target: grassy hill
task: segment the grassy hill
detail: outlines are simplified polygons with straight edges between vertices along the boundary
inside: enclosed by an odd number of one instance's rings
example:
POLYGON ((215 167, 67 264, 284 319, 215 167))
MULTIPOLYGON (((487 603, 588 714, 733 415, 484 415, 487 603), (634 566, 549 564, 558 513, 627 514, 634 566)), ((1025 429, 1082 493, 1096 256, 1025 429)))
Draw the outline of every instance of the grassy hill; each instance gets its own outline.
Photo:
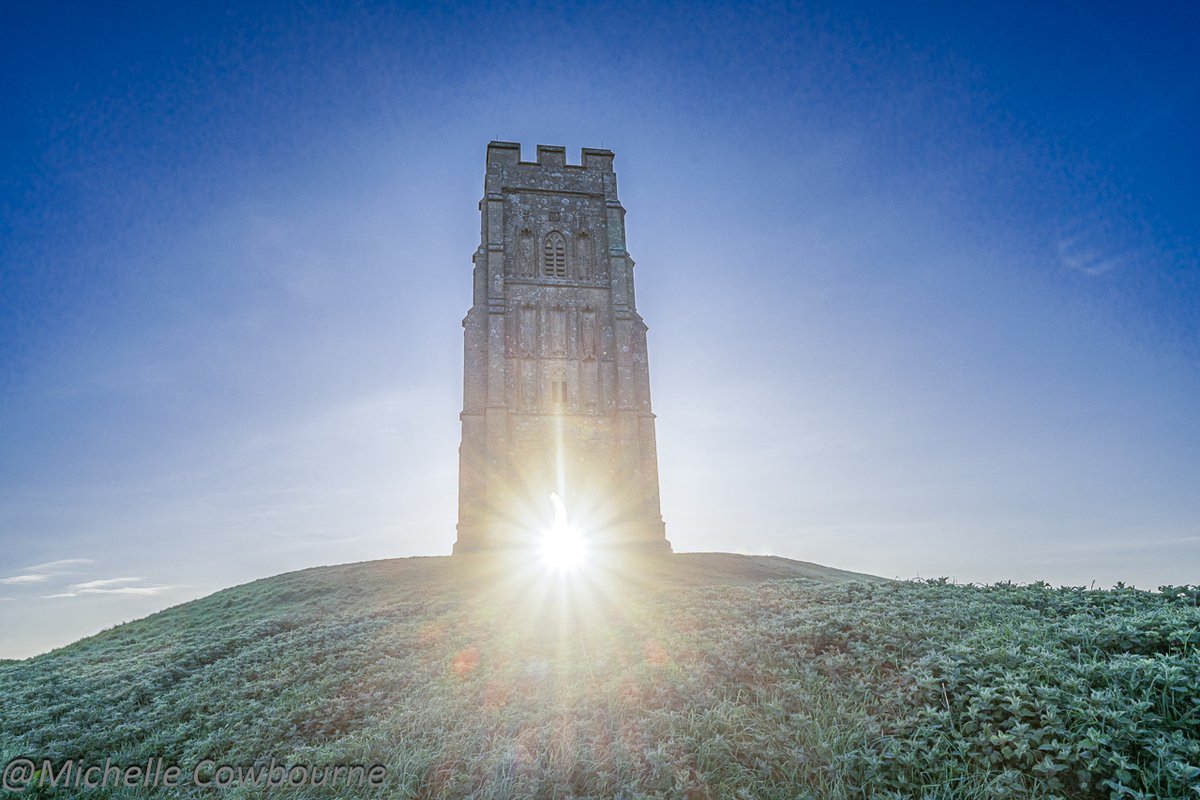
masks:
MULTIPOLYGON (((305 570, 234 587, 25 661, 0 663, 0 763, 21 757, 135 765, 153 757, 182 766, 187 779, 196 764, 312 766, 309 784, 326 765, 382 765, 382 788, 234 786, 219 792, 224 797, 627 797, 699 798, 1028 797, 1035 798, 1200 797, 1200 588, 1167 588, 1161 592, 999 585, 984 587, 889 581, 779 558, 685 553, 647 564, 625 563, 568 578, 445 558, 402 559, 305 570)), ((138 797, 144 790, 71 790, 40 791, 40 796, 138 797)), ((185 786, 169 796, 213 796, 217 790, 185 786)))

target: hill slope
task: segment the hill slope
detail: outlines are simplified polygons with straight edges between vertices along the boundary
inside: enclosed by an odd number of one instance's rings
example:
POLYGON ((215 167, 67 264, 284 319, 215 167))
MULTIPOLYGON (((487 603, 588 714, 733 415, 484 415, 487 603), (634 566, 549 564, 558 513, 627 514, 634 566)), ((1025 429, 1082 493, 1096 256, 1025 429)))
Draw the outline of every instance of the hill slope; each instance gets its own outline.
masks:
MULTIPOLYGON (((182 766, 187 780, 196 764, 262 765, 381 765, 385 784, 372 797, 864 797, 1120 796, 1126 787, 1145 796, 1186 797, 1200 792, 1200 590, 1143 592, 890 582, 777 558, 690 553, 652 564, 566 579, 533 572, 496 573, 482 563, 438 558, 383 561, 306 570, 231 588, 23 662, 0 664, 0 761, 22 756, 94 763, 144 763, 151 757, 182 766)), ((359 792, 331 786, 287 789, 294 797, 338 797, 359 792)), ((259 796, 271 789, 241 786, 228 796, 259 796)), ((212 790, 184 788, 170 794, 211 796, 212 790)))

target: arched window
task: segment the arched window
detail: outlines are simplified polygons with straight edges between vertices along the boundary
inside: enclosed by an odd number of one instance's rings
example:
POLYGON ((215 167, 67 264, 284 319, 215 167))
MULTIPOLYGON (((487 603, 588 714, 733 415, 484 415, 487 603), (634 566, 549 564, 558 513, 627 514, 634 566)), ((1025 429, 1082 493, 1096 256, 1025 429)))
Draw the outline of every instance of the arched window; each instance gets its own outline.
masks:
POLYGON ((561 233, 554 231, 545 236, 543 248, 543 271, 545 275, 556 277, 566 277, 567 273, 566 256, 566 246, 564 238, 561 233))

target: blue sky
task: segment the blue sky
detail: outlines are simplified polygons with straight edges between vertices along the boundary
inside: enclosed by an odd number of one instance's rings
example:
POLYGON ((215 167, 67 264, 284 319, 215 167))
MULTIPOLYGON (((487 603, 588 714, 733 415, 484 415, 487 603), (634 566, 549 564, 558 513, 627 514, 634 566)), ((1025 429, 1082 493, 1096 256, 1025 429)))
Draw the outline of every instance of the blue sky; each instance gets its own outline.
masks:
POLYGON ((449 551, 454 539, 461 345, 487 140, 539 143, 614 149, 642 313, 648 324, 667 533, 677 549, 771 553, 884 575, 1156 586, 1200 577, 1200 268, 1197 254, 1200 109, 1200 14, 1194 6, 1060 3, 1018 10, 1009 4, 654 5, 120 4, 115 7, 7 3, 0 16, 0 509, 0 657, 24 656, 231 584, 306 566, 449 551))

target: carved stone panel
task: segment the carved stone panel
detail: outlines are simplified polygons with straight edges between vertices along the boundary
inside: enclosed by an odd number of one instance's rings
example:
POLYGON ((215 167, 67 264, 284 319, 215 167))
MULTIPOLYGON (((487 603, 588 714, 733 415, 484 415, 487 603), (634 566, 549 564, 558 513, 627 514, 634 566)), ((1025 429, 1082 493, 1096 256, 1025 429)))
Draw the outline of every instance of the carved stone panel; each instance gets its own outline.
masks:
POLYGON ((517 274, 523 277, 533 277, 535 268, 534 263, 534 241, 532 232, 527 228, 521 231, 518 238, 519 239, 517 251, 518 257, 517 274))
POLYGON ((588 280, 592 279, 594 249, 592 239, 587 231, 582 231, 576 236, 575 249, 575 264, 577 277, 582 280, 588 280))
POLYGON ((536 356, 537 326, 537 309, 529 304, 519 309, 518 339, 518 355, 524 359, 536 356))
POLYGON ((549 315, 549 355, 559 357, 565 355, 566 349, 566 311, 559 306, 550 310, 549 315))
POLYGON ((596 356, 596 316, 594 311, 586 308, 581 315, 581 341, 579 357, 584 360, 594 360, 596 356))
POLYGON ((537 361, 522 359, 521 364, 521 410, 527 413, 536 413, 538 409, 537 396, 537 361))

